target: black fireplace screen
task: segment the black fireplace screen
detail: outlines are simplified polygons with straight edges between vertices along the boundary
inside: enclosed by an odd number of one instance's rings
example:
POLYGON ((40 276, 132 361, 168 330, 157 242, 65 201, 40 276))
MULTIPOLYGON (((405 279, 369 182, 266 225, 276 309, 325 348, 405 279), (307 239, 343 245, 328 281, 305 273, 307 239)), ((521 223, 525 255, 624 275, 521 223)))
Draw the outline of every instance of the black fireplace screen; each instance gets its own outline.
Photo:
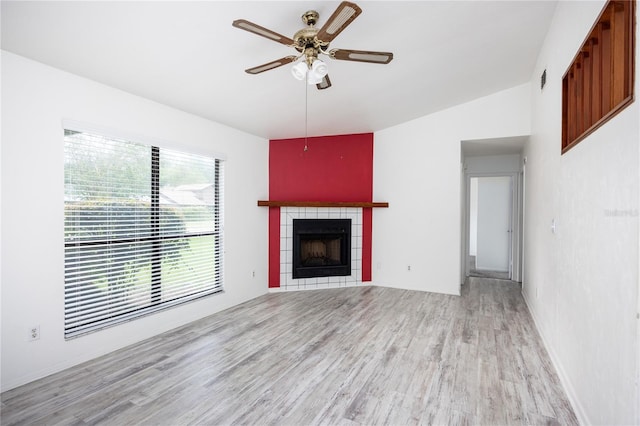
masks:
POLYGON ((346 276, 351 275, 351 219, 293 219, 293 256, 292 274, 294 279, 303 278, 338 276, 346 276))

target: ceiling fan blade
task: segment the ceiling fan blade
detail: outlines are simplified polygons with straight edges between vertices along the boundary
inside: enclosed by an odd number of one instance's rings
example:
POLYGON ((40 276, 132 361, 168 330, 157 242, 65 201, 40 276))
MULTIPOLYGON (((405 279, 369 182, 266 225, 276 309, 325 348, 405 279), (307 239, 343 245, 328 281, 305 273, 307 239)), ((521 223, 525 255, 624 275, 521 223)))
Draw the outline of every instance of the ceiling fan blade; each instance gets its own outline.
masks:
POLYGON ((292 39, 258 25, 243 19, 235 20, 232 24, 234 27, 253 33, 288 46, 294 45, 294 41, 292 39))
POLYGON ((330 42, 352 22, 362 11, 356 4, 347 1, 343 1, 320 30, 317 35, 318 39, 326 43, 330 42))
POLYGON ((298 58, 295 56, 287 56, 271 62, 262 65, 247 69, 244 71, 250 74, 256 74, 273 69, 292 62, 298 58))
POLYGON ((335 59, 342 60, 373 63, 388 64, 393 58, 393 53, 389 52, 363 51, 359 50, 337 49, 333 49, 329 52, 329 56, 335 59))
POLYGON ((316 84, 317 89, 320 90, 326 89, 332 86, 328 75, 325 75, 320 83, 316 84))

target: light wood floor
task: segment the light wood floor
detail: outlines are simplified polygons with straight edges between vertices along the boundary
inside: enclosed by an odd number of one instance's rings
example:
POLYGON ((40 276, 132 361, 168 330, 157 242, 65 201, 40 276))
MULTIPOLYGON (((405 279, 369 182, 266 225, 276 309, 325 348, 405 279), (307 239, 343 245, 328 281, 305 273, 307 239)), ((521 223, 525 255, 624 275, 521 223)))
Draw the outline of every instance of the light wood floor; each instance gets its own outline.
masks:
POLYGON ((517 283, 472 277, 460 297, 377 287, 367 287, 269 294, 192 324, 2 394, 2 424, 292 424, 368 424, 578 424, 526 308, 517 283))

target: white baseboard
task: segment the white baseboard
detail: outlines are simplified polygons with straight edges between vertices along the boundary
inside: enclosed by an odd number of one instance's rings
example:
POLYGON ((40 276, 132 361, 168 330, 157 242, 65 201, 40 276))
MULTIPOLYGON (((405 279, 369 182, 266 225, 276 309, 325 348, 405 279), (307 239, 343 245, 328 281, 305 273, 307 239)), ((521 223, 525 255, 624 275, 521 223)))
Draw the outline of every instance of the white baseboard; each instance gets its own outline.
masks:
POLYGON ((556 371, 580 425, 588 425, 592 424, 589 420, 584 408, 580 402, 573 386, 563 366, 542 330, 536 317, 531 308, 525 292, 521 292, 528 310, 533 320, 535 326, 556 371))

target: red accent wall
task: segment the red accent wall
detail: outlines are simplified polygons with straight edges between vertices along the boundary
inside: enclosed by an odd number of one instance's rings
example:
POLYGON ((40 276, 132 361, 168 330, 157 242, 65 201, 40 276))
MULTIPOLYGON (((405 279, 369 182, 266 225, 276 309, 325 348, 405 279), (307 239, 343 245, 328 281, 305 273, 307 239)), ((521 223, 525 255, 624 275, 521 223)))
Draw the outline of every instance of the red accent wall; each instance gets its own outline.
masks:
MULTIPOLYGON (((305 138, 271 140, 269 155, 269 200, 290 201, 301 201, 368 202, 372 201, 373 184, 373 133, 331 136, 307 138, 308 151, 304 150, 305 138)), ((280 211, 279 207, 270 207, 269 218, 269 287, 280 287, 280 211)), ((363 243, 362 276, 363 281, 371 281, 372 209, 363 209, 363 243)))

